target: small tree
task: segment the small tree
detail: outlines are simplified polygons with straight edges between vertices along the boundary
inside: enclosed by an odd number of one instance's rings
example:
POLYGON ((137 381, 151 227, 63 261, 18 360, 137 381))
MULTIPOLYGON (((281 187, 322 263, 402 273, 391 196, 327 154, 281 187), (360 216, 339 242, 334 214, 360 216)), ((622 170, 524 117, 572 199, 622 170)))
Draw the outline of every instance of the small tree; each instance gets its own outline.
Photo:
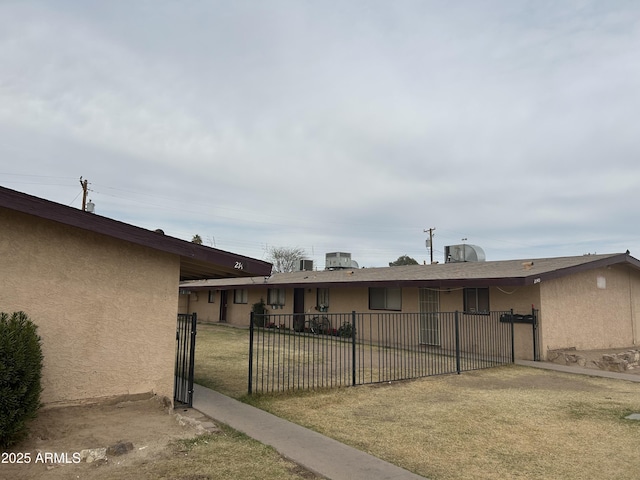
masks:
POLYGON ((193 243, 200 245, 202 245, 203 241, 200 235, 199 234, 195 234, 197 235, 194 235, 191 241, 193 243))
POLYGON ((268 249, 267 261, 273 264, 273 273, 282 273, 295 271, 300 260, 304 258, 306 252, 301 248, 297 247, 293 248, 285 247, 272 247, 268 249))
POLYGON ((418 265, 419 263, 414 259, 406 255, 401 255, 397 260, 393 262, 389 262, 389 266, 393 266, 412 265, 418 265))
POLYGON ((19 441, 27 432, 27 423, 35 417, 40 406, 41 382, 41 376, 43 356, 41 351, 40 338, 37 334, 37 327, 24 312, 15 312, 10 316, 6 313, 0 311, 0 448, 5 449, 19 441))

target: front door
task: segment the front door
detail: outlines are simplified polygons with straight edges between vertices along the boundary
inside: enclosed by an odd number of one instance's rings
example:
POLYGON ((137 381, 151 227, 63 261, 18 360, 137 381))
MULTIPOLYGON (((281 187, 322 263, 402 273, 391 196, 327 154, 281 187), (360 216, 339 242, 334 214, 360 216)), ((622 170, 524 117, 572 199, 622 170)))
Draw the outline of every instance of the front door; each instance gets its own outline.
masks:
POLYGON ((226 290, 221 290, 220 293, 220 309, 219 322, 227 322, 227 307, 228 291, 226 290))
POLYGON ((294 331, 301 331, 304 329, 305 317, 304 319, 305 307, 304 303, 305 289, 303 288, 295 288, 294 291, 293 302, 294 324, 294 331))

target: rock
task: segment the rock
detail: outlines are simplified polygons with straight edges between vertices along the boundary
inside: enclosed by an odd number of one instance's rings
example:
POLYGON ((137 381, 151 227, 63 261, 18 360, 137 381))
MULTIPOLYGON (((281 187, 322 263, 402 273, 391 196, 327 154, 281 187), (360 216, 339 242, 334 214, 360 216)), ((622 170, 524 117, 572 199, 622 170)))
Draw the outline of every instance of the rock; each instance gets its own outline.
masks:
POLYGON ((580 355, 574 354, 564 354, 566 366, 567 365, 574 365, 576 364, 582 367, 586 366, 587 361, 585 357, 580 355))
POLYGON ((107 448, 96 448, 94 449, 87 449, 81 450, 80 455, 81 459, 85 460, 88 463, 92 463, 98 461, 107 461, 107 448))
POLYGON ((134 449, 134 445, 130 442, 120 442, 108 447, 106 452, 108 455, 117 456, 125 454, 134 449))

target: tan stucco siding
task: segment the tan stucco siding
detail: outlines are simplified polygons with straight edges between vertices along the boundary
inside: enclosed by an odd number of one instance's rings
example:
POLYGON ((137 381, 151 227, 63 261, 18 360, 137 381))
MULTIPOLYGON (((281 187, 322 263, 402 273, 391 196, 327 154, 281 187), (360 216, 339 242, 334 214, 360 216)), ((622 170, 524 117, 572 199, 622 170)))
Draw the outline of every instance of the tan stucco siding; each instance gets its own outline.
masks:
POLYGON ((570 348, 585 349, 618 348, 632 345, 638 339, 633 336, 638 322, 631 295, 632 290, 639 284, 637 274, 631 274, 626 267, 614 266, 581 273, 541 283, 541 299, 543 308, 541 348, 543 356, 550 349, 570 348))
POLYGON ((64 402, 117 395, 151 392, 172 398, 173 391, 176 313, 177 309, 180 262, 178 257, 75 228, 65 226, 0 208, 0 249, 3 261, 3 275, 0 293, 0 309, 9 312, 23 309, 37 325, 42 341, 44 360, 42 399, 43 403, 64 402))
MULTIPOLYGON (((221 302, 221 290, 212 289, 212 298, 213 302, 209 302, 209 290, 193 290, 189 295, 180 295, 180 313, 196 313, 198 317, 198 321, 204 323, 215 323, 220 322, 221 302)), ((226 323, 232 325, 248 327, 253 304, 258 303, 262 298, 266 303, 267 295, 267 289, 259 288, 251 288, 247 290, 247 303, 234 303, 234 289, 225 290, 226 294, 226 323)), ((287 290, 286 295, 286 303, 284 309, 272 309, 268 306, 269 313, 292 313, 292 291, 287 290)))

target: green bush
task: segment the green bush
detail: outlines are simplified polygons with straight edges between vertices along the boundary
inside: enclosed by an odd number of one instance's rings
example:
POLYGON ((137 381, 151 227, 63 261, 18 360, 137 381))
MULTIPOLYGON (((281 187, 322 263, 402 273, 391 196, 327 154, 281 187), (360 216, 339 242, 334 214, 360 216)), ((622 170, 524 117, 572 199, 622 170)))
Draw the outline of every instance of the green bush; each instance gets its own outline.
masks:
POLYGON ((339 328, 337 332, 338 336, 346 338, 350 338, 355 335, 355 330, 351 323, 347 322, 343 322, 343 323, 339 328))
POLYGON ((15 312, 10 316, 4 312, 0 312, 0 448, 5 449, 19 441, 27 432, 27 423, 35 417, 40 406, 41 378, 43 356, 41 351, 40 338, 37 334, 37 327, 24 312, 15 312))
POLYGON ((252 311, 254 315, 254 325, 258 327, 265 327, 265 319, 268 312, 266 308, 266 305, 262 297, 259 302, 254 303, 252 306, 252 311))

